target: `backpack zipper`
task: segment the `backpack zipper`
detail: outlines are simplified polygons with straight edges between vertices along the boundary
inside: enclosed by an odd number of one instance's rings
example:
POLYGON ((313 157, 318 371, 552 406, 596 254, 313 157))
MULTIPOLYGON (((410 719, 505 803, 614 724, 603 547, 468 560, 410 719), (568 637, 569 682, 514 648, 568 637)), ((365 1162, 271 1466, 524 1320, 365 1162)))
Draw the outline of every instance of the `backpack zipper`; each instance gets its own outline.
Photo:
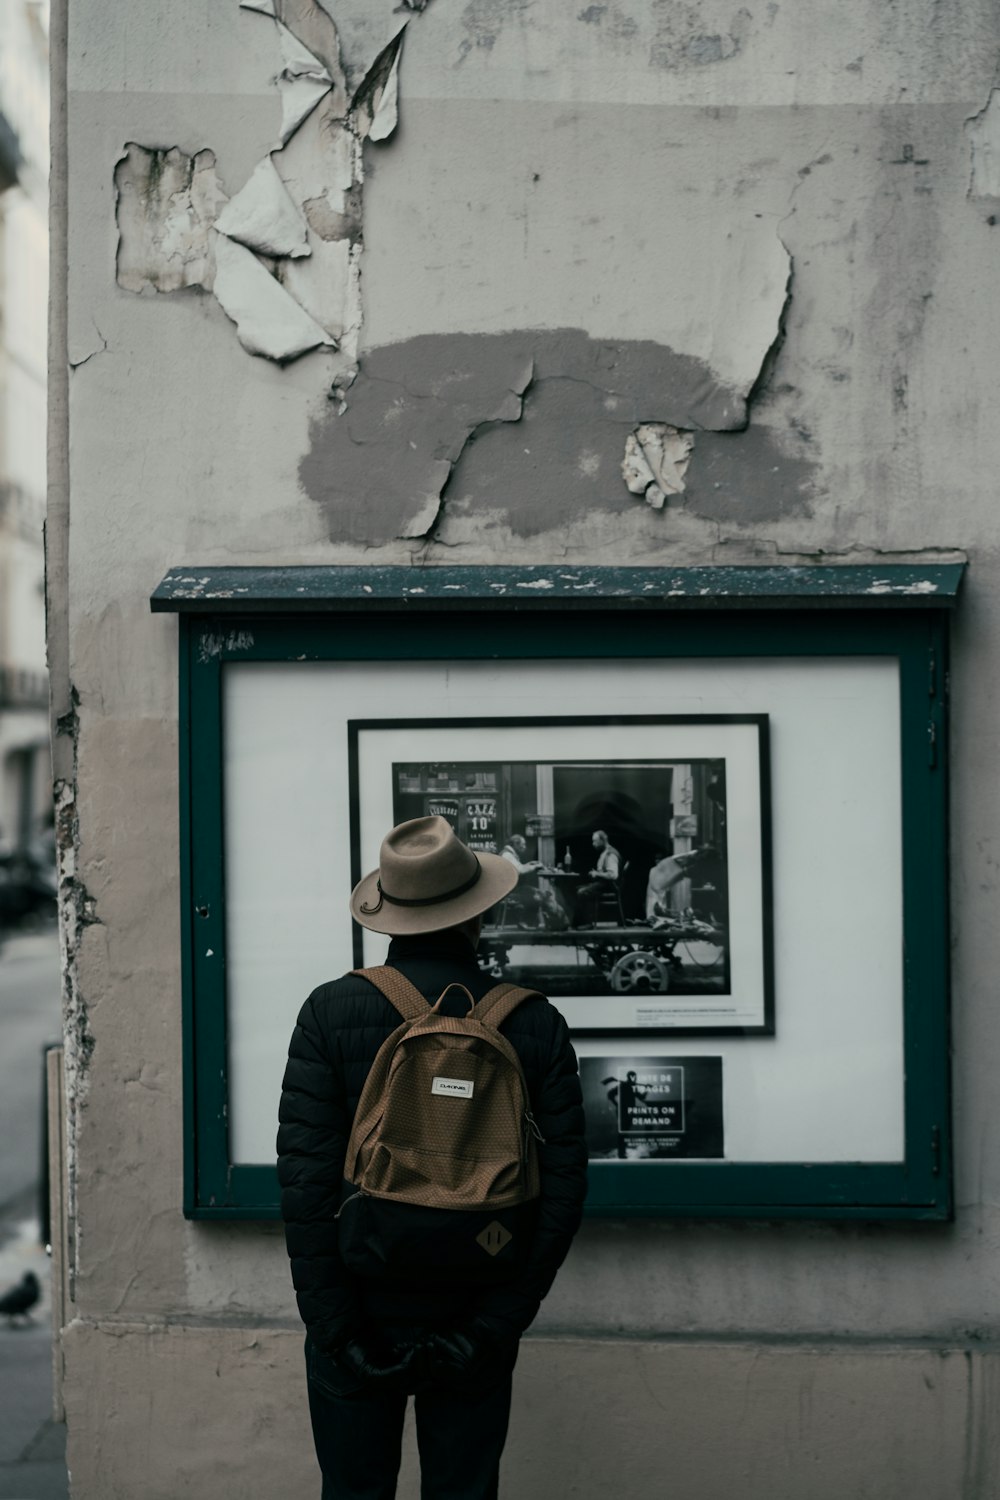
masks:
POLYGON ((530 1131, 540 1143, 545 1144, 545 1139, 542 1135, 534 1118, 532 1113, 529 1109, 525 1109, 524 1116, 530 1131))
POLYGON ((342 1213, 348 1204, 356 1199, 365 1195, 364 1190, 361 1187, 342 1202, 338 1210, 334 1216, 334 1221, 339 1220, 342 1213))

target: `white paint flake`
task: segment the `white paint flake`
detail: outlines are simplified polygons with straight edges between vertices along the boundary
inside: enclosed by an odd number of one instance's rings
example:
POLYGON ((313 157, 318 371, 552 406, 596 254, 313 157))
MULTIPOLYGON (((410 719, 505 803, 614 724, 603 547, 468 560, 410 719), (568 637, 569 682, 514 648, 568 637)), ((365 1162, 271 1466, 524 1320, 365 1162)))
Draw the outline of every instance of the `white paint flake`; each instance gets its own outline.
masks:
POLYGON ((411 517, 399 533, 402 538, 411 539, 425 536, 436 522, 440 509, 440 494, 452 470, 452 464, 446 460, 439 460, 430 465, 429 474, 431 487, 425 494, 415 515, 411 517))
POLYGON ((278 30, 281 44, 283 67, 277 79, 282 105, 282 119, 279 142, 284 145, 319 102, 333 87, 333 79, 324 65, 279 21, 278 30))
POLYGON ((240 8, 259 13, 272 18, 276 16, 274 0, 240 0, 240 8))
POLYGON ((398 122, 398 88, 399 54, 397 53, 388 78, 376 104, 374 116, 368 133, 369 139, 375 142, 387 139, 394 131, 398 122))
POLYGON ((257 166, 246 183, 224 208, 217 218, 215 227, 221 233, 256 252, 277 258, 298 258, 310 255, 305 217, 290 196, 269 154, 257 166))
POLYGON ((769 226, 762 226, 745 234, 727 236, 721 255, 720 271, 709 316, 703 306, 700 312, 701 336, 694 328, 681 347, 702 357, 715 372, 739 394, 741 408, 760 372, 762 361, 777 337, 791 279, 791 258, 783 243, 769 226))
POLYGON ((908 596, 916 596, 932 594, 938 592, 938 585, 932 581, 926 579, 907 584, 894 584, 888 579, 877 579, 864 591, 869 595, 885 595, 892 594, 908 596))
POLYGON ((694 444, 694 435, 663 423, 649 423, 638 426, 627 438, 621 472, 629 492, 643 496, 650 506, 658 509, 664 506, 667 495, 683 493, 685 486, 685 478, 694 444))
POLYGON ((314 241, 309 260, 283 261, 277 270, 281 284, 300 306, 325 329, 338 346, 354 354, 361 320, 360 301, 360 262, 362 247, 344 240, 330 242, 314 241))
POLYGON ((398 74, 405 28, 405 24, 377 57, 356 92, 351 109, 354 128, 359 140, 369 139, 376 142, 388 139, 398 125, 398 74))
POLYGON ((314 348, 334 345, 334 340, 276 281, 251 251, 219 234, 215 243, 216 272, 214 292, 223 309, 236 325, 240 342, 247 351, 282 362, 291 360, 314 348))
POLYGON ((203 632, 199 641, 199 659, 204 663, 222 655, 223 651, 231 652, 251 649, 255 643, 252 631, 240 631, 230 631, 225 634, 214 632, 203 632))

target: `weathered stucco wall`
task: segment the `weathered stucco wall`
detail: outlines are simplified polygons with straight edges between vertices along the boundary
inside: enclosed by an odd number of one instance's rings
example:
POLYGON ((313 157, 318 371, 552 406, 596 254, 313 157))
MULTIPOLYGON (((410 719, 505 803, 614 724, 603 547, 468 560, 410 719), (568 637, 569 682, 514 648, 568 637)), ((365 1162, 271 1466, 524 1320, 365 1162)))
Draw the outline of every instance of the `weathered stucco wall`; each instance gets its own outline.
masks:
MULTIPOLYGON (((309 0, 261 5, 60 1, 53 34, 68 69, 67 129, 57 140, 53 193, 68 249, 67 302, 56 287, 49 590, 65 889, 75 1318, 65 1349, 75 1495, 167 1496, 177 1442, 188 1443, 191 1493, 246 1495, 264 1450, 270 1464, 303 1439, 295 1321, 281 1240, 273 1225, 195 1226, 182 1219, 175 623, 147 612, 150 590, 175 563, 599 561, 668 564, 966 550, 973 563, 955 637, 954 840, 956 1223, 948 1226, 614 1223, 587 1226, 538 1324, 543 1332, 622 1338, 721 1337, 709 1365, 691 1344, 664 1353, 664 1384, 628 1374, 636 1472, 657 1481, 676 1391, 709 1387, 682 1415, 692 1448, 718 1442, 719 1380, 749 1388, 745 1352, 780 1336, 787 1386, 765 1422, 744 1405, 714 1493, 785 1495, 852 1493, 852 1406, 820 1443, 831 1484, 803 1489, 812 1440, 786 1413, 812 1384, 816 1355, 801 1341, 856 1340, 828 1366, 876 1371, 883 1433, 923 1432, 945 1416, 972 1437, 901 1475, 895 1436, 875 1454, 885 1496, 976 1495, 997 1435, 981 1415, 993 1364, 959 1357, 1000 1333, 1000 1165, 993 1083, 1000 1045, 996 1014, 1000 708, 989 690, 1000 656, 995 490, 1000 434, 993 407, 1000 331, 1000 110, 994 90, 1000 23, 991 0, 779 0, 759 7, 660 0, 559 7, 522 0, 329 0, 330 20, 309 0), (953 1348, 940 1413, 879 1340, 913 1340, 936 1369, 938 1340, 953 1348), (162 1391, 116 1434, 114 1490, 93 1434, 110 1408, 163 1380, 162 1391), (227 1375, 197 1386, 205 1424, 185 1433, 185 1391, 216 1359, 227 1375), (220 1470, 210 1453, 237 1404, 250 1424, 220 1470), (171 1326, 169 1362, 150 1362, 150 1327, 171 1326), (259 1331, 274 1361, 243 1358, 259 1331)), ((531 1350, 536 1418, 556 1380, 596 1411, 628 1350, 553 1341, 531 1350)), ((608 1436, 572 1430, 572 1450, 597 1455, 608 1436)), ((510 1462, 535 1453, 530 1421, 510 1462)))

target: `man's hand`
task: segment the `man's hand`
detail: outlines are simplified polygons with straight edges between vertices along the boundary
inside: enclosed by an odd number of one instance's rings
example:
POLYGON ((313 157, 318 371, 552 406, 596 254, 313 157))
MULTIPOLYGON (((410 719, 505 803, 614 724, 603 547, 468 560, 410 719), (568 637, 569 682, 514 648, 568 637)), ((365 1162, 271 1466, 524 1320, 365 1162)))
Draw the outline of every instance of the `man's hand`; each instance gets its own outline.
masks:
POLYGON ((414 1355, 414 1347, 399 1348, 389 1345, 377 1330, 365 1328, 357 1331, 333 1352, 333 1358, 342 1370, 364 1386, 387 1390, 402 1383, 408 1374, 414 1355))
POLYGON ((428 1372, 432 1379, 451 1382, 473 1378, 497 1351, 500 1345, 489 1326, 474 1318, 450 1329, 435 1331, 429 1335, 425 1348, 428 1372))

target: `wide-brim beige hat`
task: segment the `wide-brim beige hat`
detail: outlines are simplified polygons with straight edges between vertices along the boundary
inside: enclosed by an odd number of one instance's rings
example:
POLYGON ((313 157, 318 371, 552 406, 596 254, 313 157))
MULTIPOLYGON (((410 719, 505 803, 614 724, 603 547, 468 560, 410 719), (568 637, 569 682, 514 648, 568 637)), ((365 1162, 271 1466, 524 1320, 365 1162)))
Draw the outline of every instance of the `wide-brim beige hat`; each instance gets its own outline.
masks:
POLYGON ((392 829, 381 844, 379 868, 364 877, 353 890, 349 906, 354 919, 365 928, 391 936, 437 931, 454 926, 483 913, 509 893, 517 885, 518 871, 510 861, 490 853, 474 852, 460 841, 448 821, 439 815, 408 820, 392 829))

